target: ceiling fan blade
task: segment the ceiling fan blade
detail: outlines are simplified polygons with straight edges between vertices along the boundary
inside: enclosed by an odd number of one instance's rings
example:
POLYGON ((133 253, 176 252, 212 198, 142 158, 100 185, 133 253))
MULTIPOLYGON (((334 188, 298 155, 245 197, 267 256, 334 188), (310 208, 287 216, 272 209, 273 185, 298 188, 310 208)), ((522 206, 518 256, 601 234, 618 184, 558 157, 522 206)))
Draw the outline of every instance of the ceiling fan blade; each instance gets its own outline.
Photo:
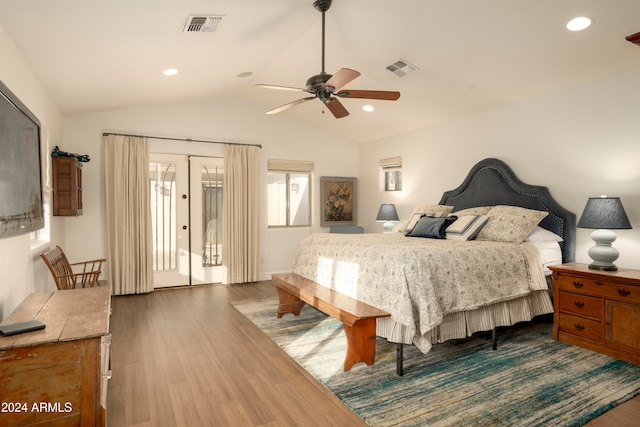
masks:
POLYGON ((253 86, 269 89, 283 90, 290 91, 294 91, 311 93, 309 90, 302 88, 291 87, 274 85, 262 84, 257 84, 253 86))
POLYGON ((341 118, 345 117, 349 115, 349 113, 346 109, 340 102, 337 98, 331 97, 329 101, 325 103, 325 104, 329 110, 333 114, 335 118, 341 118))
POLYGON ((358 71, 346 68, 342 68, 332 76, 324 85, 325 88, 329 87, 333 87, 335 92, 353 80, 361 75, 358 71))
POLYGON ((361 90, 345 90, 333 94, 338 97, 347 98, 373 99, 380 100, 389 100, 394 101, 400 98, 400 92, 392 91, 361 90))
POLYGON ((290 108, 303 103, 307 101, 312 100, 316 98, 315 96, 311 97, 308 97, 296 100, 271 110, 266 113, 267 114, 276 114, 286 110, 290 108))

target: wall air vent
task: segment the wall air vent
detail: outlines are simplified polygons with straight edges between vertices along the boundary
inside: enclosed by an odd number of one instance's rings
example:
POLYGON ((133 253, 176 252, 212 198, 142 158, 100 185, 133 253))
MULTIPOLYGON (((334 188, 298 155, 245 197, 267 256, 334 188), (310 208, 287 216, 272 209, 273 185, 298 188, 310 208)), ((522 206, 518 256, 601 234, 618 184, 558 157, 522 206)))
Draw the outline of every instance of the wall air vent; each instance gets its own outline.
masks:
POLYGON ((219 23, 222 19, 224 15, 190 15, 187 19, 183 32, 187 33, 196 32, 215 32, 219 23))
POLYGON ((410 64, 406 61, 402 59, 398 59, 397 61, 390 65, 385 68, 390 71, 399 77, 404 77, 417 71, 418 71, 418 68, 410 64))

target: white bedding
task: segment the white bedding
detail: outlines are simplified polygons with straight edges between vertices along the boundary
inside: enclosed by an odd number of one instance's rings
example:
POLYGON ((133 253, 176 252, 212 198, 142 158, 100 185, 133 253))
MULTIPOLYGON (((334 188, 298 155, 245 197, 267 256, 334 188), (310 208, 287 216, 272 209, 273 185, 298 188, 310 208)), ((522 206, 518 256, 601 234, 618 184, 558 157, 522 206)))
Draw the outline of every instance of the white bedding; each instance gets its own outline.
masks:
POLYGON ((550 276, 553 272, 547 267, 554 265, 562 264, 562 253, 558 242, 552 241, 531 241, 533 242, 528 242, 536 247, 540 256, 543 270, 545 276, 550 276))
POLYGON ((531 319, 536 315, 554 312, 537 249, 530 243, 515 244, 480 241, 461 242, 435 239, 408 238, 399 233, 354 235, 314 234, 305 238, 298 249, 293 264, 293 272, 391 313, 391 318, 378 322, 378 334, 394 342, 414 343, 424 354, 429 351, 432 343, 466 336, 478 331, 531 319))

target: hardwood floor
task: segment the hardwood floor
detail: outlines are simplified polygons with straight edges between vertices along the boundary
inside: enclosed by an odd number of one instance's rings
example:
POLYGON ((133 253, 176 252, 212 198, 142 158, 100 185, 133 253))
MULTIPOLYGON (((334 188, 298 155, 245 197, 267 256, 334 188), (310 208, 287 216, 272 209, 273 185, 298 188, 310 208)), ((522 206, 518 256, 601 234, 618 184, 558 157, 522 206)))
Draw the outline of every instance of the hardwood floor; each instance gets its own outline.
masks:
MULTIPOLYGON (((108 425, 113 427, 132 426, 140 427, 205 426, 366 426, 364 422, 352 412, 228 303, 245 299, 275 296, 276 291, 269 281, 260 283, 228 286, 212 285, 161 290, 146 295, 114 296, 112 302, 112 376, 108 388, 108 425)), ((640 396, 587 423, 588 427, 640 426, 640 396)))

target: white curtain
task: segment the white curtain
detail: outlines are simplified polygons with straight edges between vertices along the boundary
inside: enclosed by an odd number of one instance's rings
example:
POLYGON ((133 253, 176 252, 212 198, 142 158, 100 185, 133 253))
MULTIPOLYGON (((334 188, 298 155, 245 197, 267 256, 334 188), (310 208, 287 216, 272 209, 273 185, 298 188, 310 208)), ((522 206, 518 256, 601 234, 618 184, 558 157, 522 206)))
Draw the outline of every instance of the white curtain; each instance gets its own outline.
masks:
POLYGON ((222 261, 225 272, 224 283, 228 284, 258 281, 260 277, 259 218, 258 194, 259 186, 259 148, 255 146, 232 145, 227 144, 224 151, 224 178, 222 235, 223 253, 222 261))
POLYGON ((107 242, 107 264, 108 276, 113 294, 118 295, 147 293, 153 291, 152 236, 149 185, 149 152, 147 139, 143 137, 112 135, 105 135, 105 163, 107 242))

